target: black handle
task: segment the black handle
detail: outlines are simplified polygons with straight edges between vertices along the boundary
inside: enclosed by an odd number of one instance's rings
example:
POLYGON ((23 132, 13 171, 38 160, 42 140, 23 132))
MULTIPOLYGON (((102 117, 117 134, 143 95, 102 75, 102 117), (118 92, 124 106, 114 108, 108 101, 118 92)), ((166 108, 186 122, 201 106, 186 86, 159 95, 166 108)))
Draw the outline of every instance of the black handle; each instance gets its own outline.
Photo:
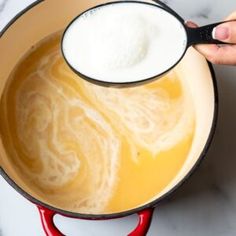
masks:
POLYGON ((188 46, 191 46, 197 44, 225 44, 227 43, 214 39, 212 34, 215 27, 223 23, 235 21, 236 20, 229 20, 231 21, 226 21, 215 23, 209 25, 201 26, 203 27, 194 28, 186 27, 187 34, 188 38, 188 46))

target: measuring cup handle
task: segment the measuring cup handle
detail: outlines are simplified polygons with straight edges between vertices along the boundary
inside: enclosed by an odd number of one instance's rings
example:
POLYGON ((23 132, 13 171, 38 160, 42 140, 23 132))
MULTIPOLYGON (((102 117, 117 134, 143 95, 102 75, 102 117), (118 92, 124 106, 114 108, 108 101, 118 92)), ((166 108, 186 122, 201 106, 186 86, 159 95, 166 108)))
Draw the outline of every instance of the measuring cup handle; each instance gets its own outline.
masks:
POLYGON ((186 26, 187 35, 188 39, 188 46, 191 46, 197 44, 229 44, 215 39, 213 37, 213 31, 215 27, 223 23, 231 22, 236 20, 231 20, 229 21, 225 21, 211 24, 196 28, 191 28, 186 26))

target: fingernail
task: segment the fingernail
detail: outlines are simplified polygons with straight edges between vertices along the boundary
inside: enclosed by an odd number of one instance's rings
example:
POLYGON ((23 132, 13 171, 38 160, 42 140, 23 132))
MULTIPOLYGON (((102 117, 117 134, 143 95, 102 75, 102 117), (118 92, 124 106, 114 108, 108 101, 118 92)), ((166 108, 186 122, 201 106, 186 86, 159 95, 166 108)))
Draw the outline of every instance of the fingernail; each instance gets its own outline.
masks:
POLYGON ((212 34, 213 38, 219 40, 223 41, 224 40, 228 39, 229 37, 229 29, 226 27, 220 26, 218 26, 214 28, 212 34))

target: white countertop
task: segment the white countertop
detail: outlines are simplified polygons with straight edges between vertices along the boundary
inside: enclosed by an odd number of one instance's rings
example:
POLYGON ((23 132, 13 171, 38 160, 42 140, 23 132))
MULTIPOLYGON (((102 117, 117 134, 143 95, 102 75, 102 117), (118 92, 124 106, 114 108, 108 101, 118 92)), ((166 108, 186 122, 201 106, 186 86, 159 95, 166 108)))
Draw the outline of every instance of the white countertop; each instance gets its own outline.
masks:
MULTIPOLYGON (((206 158, 197 171, 171 198, 156 209, 151 227, 148 236, 236 236, 236 230, 236 122, 236 67, 219 66, 215 66, 216 73, 219 87, 220 101, 220 111, 217 130, 213 143, 208 153, 206 158)), ((0 176, 0 236, 44 236, 36 207, 17 193, 0 176)), ((133 229, 136 224, 136 216, 130 216, 126 218, 108 221, 87 221, 65 218, 57 215, 54 220, 61 230, 68 236, 82 235, 83 236, 123 236, 133 229)), ((236 9, 236 0, 166 0, 165 2, 171 6, 186 19, 191 19, 200 24, 212 23, 221 20, 231 12, 236 9)), ((0 29, 19 11, 32 2, 34 0, 0 0, 0 29)))

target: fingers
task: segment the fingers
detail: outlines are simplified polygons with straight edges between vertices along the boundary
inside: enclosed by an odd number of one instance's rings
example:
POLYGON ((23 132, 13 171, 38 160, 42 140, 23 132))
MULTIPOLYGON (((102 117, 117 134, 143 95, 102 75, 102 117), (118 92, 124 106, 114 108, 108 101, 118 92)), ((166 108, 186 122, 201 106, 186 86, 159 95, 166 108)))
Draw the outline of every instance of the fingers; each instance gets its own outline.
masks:
POLYGON ((236 65, 236 46, 226 45, 222 46, 212 45, 196 45, 195 47, 202 55, 206 57, 207 60, 215 64, 230 65, 236 65))
MULTIPOLYGON (((236 65, 236 45, 226 45, 222 46, 214 45, 199 45, 201 44, 193 46, 204 56, 205 56, 207 60, 215 64, 236 65)), ((224 33, 225 29, 215 29, 214 35, 217 39, 222 41, 229 42, 235 44, 236 44, 236 22, 228 22, 230 23, 225 23, 218 26, 219 27, 225 27, 230 30, 227 31, 229 32, 225 32, 224 33)), ((189 27, 195 28, 198 27, 196 23, 189 21, 185 24, 189 27)), ((229 20, 236 19, 236 12, 234 12, 225 20, 229 20)))
POLYGON ((234 44, 236 44, 236 21, 232 21, 234 22, 229 22, 218 25, 213 31, 213 38, 214 38, 223 42, 234 44))
MULTIPOLYGON (((216 27, 213 34, 214 38, 225 42, 236 44, 236 21, 235 22, 231 22, 222 24, 217 27, 216 27)), ((232 20, 236 20, 236 15, 236 11, 232 13, 225 19, 227 21, 232 20)))
POLYGON ((190 21, 186 21, 185 23, 188 27, 192 28, 196 28, 199 26, 194 22, 190 21))
MULTIPOLYGON (((214 38, 223 42, 234 44, 236 44, 236 19, 235 21, 231 22, 224 23, 216 27, 213 31, 213 36, 214 38)), ((188 27, 195 28, 199 26, 195 23, 191 21, 187 21, 186 24, 188 27)), ((236 12, 230 17, 236 17, 236 12)))
POLYGON ((232 20, 236 19, 236 11, 232 13, 224 20, 228 21, 226 20, 232 20))

